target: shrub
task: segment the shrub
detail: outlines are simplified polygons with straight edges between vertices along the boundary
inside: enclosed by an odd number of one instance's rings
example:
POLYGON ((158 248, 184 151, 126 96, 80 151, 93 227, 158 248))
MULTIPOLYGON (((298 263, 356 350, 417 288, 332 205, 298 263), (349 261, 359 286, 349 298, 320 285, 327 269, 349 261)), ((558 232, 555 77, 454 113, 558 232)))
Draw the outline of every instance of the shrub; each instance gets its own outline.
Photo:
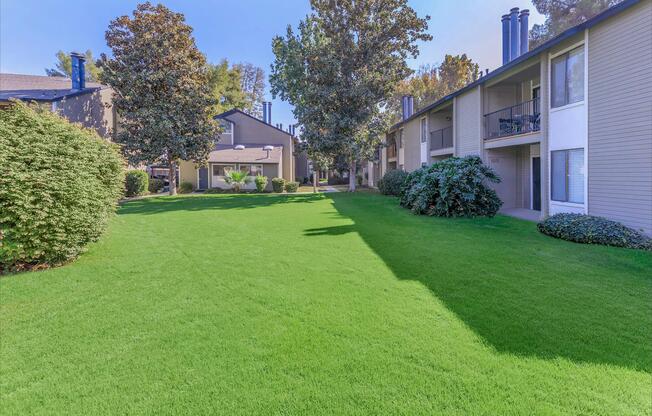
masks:
POLYGON ((641 233, 625 226, 623 224, 600 217, 580 214, 562 213, 553 215, 537 224, 539 231, 545 234, 558 238, 579 243, 596 244, 641 249, 652 250, 652 240, 641 233))
POLYGON ((158 193, 163 190, 165 184, 164 180, 156 178, 153 178, 149 179, 149 184, 148 189, 150 193, 158 193))
POLYGON ((125 195, 129 197, 144 195, 148 189, 149 186, 147 173, 141 170, 131 170, 126 173, 125 186, 125 195))
POLYGON ((257 175, 254 180, 257 192, 264 192, 265 189, 268 183, 268 179, 267 177, 262 175, 257 175))
POLYGON ((502 203, 494 190, 487 186, 487 182, 499 183, 500 179, 491 168, 483 164, 480 158, 476 156, 469 156, 464 158, 452 157, 419 169, 409 174, 405 180, 400 196, 400 204, 418 214, 447 217, 495 216, 502 203))
POLYGON ((183 182, 181 182, 178 189, 178 192, 182 194, 192 193, 194 189, 193 183, 185 181, 183 182))
POLYGON ((223 194, 228 192, 230 190, 226 190, 218 187, 216 188, 210 188, 205 190, 204 193, 207 194, 223 194))
POLYGON ((363 176, 361 175, 357 175, 356 178, 357 186, 362 186, 363 182, 363 176))
POLYGON ((272 187, 274 192, 277 193, 282 193, 285 185, 285 180, 282 178, 278 178, 278 177, 272 179, 272 187))
POLYGON ((89 242, 97 240, 105 229, 108 221, 115 211, 118 200, 124 192, 124 162, 117 146, 99 137, 95 132, 70 123, 56 114, 32 108, 17 102, 0 112, 0 164, 2 171, 0 178, 0 272, 4 272, 61 264, 78 256, 89 242))
POLYGON ((341 176, 329 176, 327 180, 327 184, 330 185, 348 185, 349 183, 349 179, 341 176))
POLYGON ((405 171, 399 170, 389 170, 378 182, 378 188, 381 193, 387 195, 392 195, 396 196, 400 195, 401 189, 408 175, 405 171))
POLYGON ((251 183, 252 180, 250 176, 248 176, 248 172, 243 171, 239 170, 231 170, 226 172, 224 178, 227 183, 231 185, 233 190, 237 193, 240 192, 241 188, 247 184, 251 183))
POLYGON ((299 186, 299 183, 297 182, 287 182, 284 187, 285 191, 289 193, 293 193, 297 191, 299 186))

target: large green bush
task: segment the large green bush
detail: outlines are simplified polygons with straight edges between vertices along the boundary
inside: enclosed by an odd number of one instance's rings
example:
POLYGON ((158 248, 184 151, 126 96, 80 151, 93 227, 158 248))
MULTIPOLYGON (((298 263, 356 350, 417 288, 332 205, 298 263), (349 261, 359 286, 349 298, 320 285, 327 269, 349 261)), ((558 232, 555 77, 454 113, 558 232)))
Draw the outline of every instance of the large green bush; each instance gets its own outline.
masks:
POLYGON ((148 190, 149 192, 154 194, 158 193, 163 190, 163 189, 165 185, 164 180, 156 178, 150 178, 149 181, 148 190))
POLYGON ((299 185, 299 183, 297 182, 286 182, 284 186, 285 191, 289 193, 293 193, 297 192, 299 185))
POLYGON ((125 180, 125 195, 129 197, 144 195, 148 190, 149 183, 148 182, 148 174, 141 170, 131 170, 127 172, 125 180))
POLYGON ((282 178, 277 177, 272 179, 272 187, 274 192, 277 193, 282 193, 284 189, 285 184, 285 180, 282 178))
POLYGON ((408 176, 406 172, 402 170, 398 170, 389 170, 378 182, 378 188, 381 193, 387 195, 392 195, 396 196, 400 195, 401 190, 408 176))
POLYGON ((194 189, 193 183, 185 181, 181 182, 179 186, 178 191, 180 194, 185 194, 192 193, 194 189))
POLYGON ((454 217, 494 216, 502 204, 495 191, 487 186, 488 182, 499 183, 500 179, 491 168, 483 164, 480 158, 476 156, 469 156, 464 158, 452 157, 426 167, 421 168, 409 174, 402 188, 400 202, 402 206, 411 209, 414 213, 435 216, 454 217))
POLYGON ((72 259, 82 252, 88 243, 99 238, 116 208, 118 199, 122 196, 124 187, 124 163, 117 146, 101 138, 94 132, 72 124, 59 116, 49 112, 32 108, 22 103, 16 103, 0 112, 0 208, 0 271, 18 270, 38 266, 56 265, 72 259))
POLYGON ((652 240, 641 233, 627 227, 623 224, 600 217, 580 214, 565 213, 561 213, 552 216, 537 224, 537 226, 540 232, 557 238, 580 243, 608 245, 612 246, 652 250, 652 240))
POLYGON ((268 183, 268 178, 265 176, 261 175, 257 175, 254 180, 257 192, 264 192, 265 189, 268 183))

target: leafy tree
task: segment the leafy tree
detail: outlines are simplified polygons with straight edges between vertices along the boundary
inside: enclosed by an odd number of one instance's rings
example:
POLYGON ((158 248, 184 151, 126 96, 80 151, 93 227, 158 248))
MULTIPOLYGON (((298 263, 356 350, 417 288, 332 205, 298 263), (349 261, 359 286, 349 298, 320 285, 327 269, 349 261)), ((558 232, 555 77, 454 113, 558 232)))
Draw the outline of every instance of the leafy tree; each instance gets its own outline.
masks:
MULTIPOLYGON (((55 67, 50 69, 45 68, 46 75, 53 77, 72 77, 72 61, 70 55, 60 50, 56 54, 58 61, 55 65, 55 67)), ((85 52, 86 61, 85 59, 85 80, 91 82, 96 82, 100 80, 101 72, 101 68, 97 66, 93 58, 91 49, 85 52)))
POLYGON ((227 60, 225 59, 218 64, 208 64, 208 72, 209 84, 212 95, 215 100, 215 104, 211 108, 212 114, 218 114, 235 108, 242 109, 246 107, 247 103, 246 95, 241 87, 241 71, 234 67, 230 68, 227 60))
POLYGON ((577 25, 587 20, 608 8, 618 3, 623 0, 532 0, 533 4, 539 13, 545 16, 547 20, 542 24, 535 24, 530 31, 530 49, 535 48, 569 28, 577 25))
POLYGON ((446 54, 444 60, 439 66, 423 65, 415 73, 400 82, 395 94, 389 102, 387 109, 391 116, 393 123, 401 119, 401 97, 405 95, 412 95, 414 99, 415 109, 421 108, 455 91, 476 80, 479 75, 479 66, 464 54, 454 56, 446 54))
POLYGON ((238 70, 240 74, 241 89, 245 95, 245 103, 242 109, 249 114, 262 119, 262 104, 265 98, 264 96, 265 88, 265 74, 262 68, 256 66, 250 63, 240 63, 234 65, 234 69, 238 70))
POLYGON ((270 79, 273 94, 293 104, 295 117, 303 128, 302 138, 321 154, 346 156, 350 168, 349 191, 355 191, 357 161, 368 159, 381 142, 382 133, 387 129, 388 119, 382 109, 395 90, 399 82, 411 73, 405 61, 408 56, 417 57, 416 40, 430 40, 431 36, 425 33, 428 18, 419 18, 405 0, 387 0, 382 2, 371 0, 311 0, 312 13, 299 24, 296 34, 289 25, 285 37, 278 36, 272 41, 275 58, 270 79))
POLYGON ((186 24, 183 14, 173 12, 161 4, 154 6, 149 2, 138 5, 132 17, 122 16, 111 22, 105 36, 113 56, 101 55, 100 65, 103 71, 102 79, 114 89, 114 102, 121 120, 121 127, 117 135, 117 141, 123 145, 123 151, 132 163, 151 163, 161 161, 168 164, 170 171, 170 195, 176 194, 176 167, 180 159, 203 163, 212 149, 218 128, 210 113, 210 108, 214 103, 209 84, 209 76, 205 58, 197 48, 191 34, 193 29, 186 24))

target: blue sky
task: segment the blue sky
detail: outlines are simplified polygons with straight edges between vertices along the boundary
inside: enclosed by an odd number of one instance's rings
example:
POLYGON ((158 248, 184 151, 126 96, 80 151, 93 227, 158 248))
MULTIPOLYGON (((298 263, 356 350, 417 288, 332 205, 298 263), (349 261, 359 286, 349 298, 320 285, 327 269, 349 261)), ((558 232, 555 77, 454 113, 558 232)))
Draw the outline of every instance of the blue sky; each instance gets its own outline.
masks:
MULTIPOLYGON (((44 68, 54 66, 56 51, 91 50, 96 54, 109 52, 104 39, 104 33, 110 21, 118 16, 131 13, 138 1, 40 0, 0 0, 0 72, 44 75, 44 68)), ((218 62, 223 58, 228 58, 230 62, 251 62, 263 68, 267 74, 274 57, 271 48, 271 39, 278 34, 284 34, 287 24, 294 26, 309 12, 308 0, 209 0, 201 1, 165 0, 164 4, 173 10, 184 13, 188 22, 194 29, 194 35, 198 46, 211 62, 218 62)), ((528 0, 413 0, 409 2, 420 16, 430 15, 429 30, 434 39, 430 42, 420 44, 421 55, 408 63, 415 69, 422 64, 440 63, 444 55, 466 53, 484 69, 492 70, 500 66, 501 54, 500 17, 512 7, 529 8, 531 13, 530 25, 544 21, 528 0)), ((273 123, 282 122, 286 127, 293 119, 290 105, 274 99, 272 113, 273 123)))

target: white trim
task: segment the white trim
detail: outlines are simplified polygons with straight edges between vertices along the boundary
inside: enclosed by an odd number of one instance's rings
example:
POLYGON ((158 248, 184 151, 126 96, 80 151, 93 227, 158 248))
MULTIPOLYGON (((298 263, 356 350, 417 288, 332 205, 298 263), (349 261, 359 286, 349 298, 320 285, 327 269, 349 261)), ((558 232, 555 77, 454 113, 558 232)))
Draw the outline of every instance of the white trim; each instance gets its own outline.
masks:
POLYGON ((585 208, 586 204, 582 204, 569 202, 559 201, 554 200, 550 200, 550 203, 554 205, 564 206, 578 208, 585 208))
POLYGON ((584 105, 584 100, 580 101, 553 108, 549 108, 549 113, 554 113, 559 111, 568 109, 584 105))
POLYGON ((423 132, 422 128, 421 127, 421 121, 425 120, 426 122, 426 127, 425 132, 426 138, 425 136, 425 141, 427 144, 428 136, 428 119, 427 115, 422 117, 419 120, 419 124, 420 134, 419 133, 420 139, 420 143, 424 143, 423 139, 421 136, 421 135, 423 132))
POLYGON ((585 172, 584 183, 584 196, 585 214, 589 214, 589 199, 588 188, 589 166, 589 154, 588 143, 589 127, 588 100, 589 96, 588 91, 589 79, 588 64, 589 58, 588 54, 589 38, 589 29, 586 29, 584 33, 584 97, 586 125, 586 133, 584 145, 584 168, 585 172))
MULTIPOLYGON (((566 53, 584 44, 586 40, 584 39, 580 41, 579 41, 564 49, 554 54, 549 54, 549 62, 556 57, 557 57, 566 53)), ((550 75, 550 70, 549 73, 550 75)))

